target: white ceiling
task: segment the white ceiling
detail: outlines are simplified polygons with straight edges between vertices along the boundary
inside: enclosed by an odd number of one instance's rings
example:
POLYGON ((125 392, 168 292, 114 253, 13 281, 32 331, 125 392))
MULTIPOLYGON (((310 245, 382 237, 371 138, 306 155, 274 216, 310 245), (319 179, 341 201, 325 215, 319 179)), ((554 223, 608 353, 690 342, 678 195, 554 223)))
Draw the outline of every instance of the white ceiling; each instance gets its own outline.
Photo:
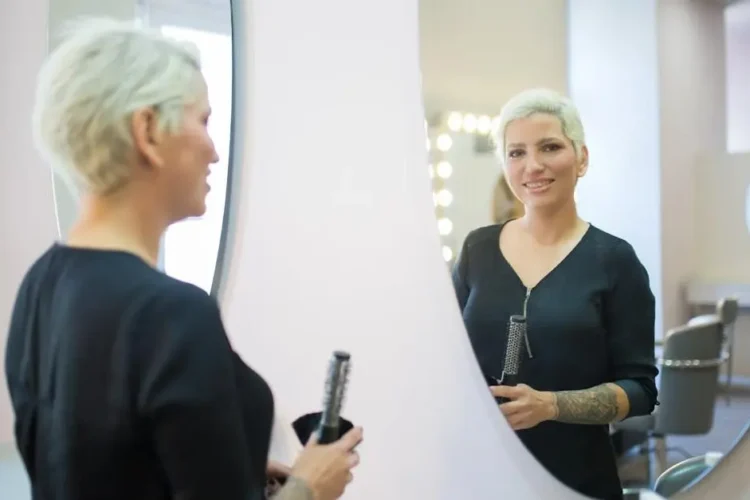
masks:
POLYGON ((566 83, 551 75, 564 75, 566 64, 566 0, 420 0, 420 15, 421 61, 425 100, 428 113, 437 109, 457 109, 491 114, 499 111, 503 103, 514 93, 528 87, 540 85, 558 87, 566 83), (560 50, 550 50, 551 46, 560 50))
MULTIPOLYGON (((567 41, 567 0, 420 0, 420 27, 423 91, 428 115, 436 111, 458 110, 494 114, 511 95, 525 88, 536 86, 546 86, 566 91, 567 41)), ((730 6, 732 23, 741 24, 750 32, 750 0, 699 0, 730 6)))

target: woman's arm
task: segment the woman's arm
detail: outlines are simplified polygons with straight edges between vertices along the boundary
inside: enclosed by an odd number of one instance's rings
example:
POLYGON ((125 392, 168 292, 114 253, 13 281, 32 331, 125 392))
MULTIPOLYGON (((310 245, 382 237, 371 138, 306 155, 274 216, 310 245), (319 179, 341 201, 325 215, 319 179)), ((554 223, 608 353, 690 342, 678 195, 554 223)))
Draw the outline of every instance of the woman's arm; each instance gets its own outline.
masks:
POLYGON ((618 385, 611 383, 606 383, 589 389, 572 391, 562 391, 550 393, 552 397, 552 419, 563 423, 580 424, 609 424, 623 419, 630 413, 630 403, 626 392, 618 385))
POLYGON ((137 406, 160 466, 166 476, 169 488, 176 498, 238 500, 244 500, 263 490, 263 484, 253 484, 250 458, 245 447, 244 427, 237 398, 231 351, 216 304, 204 292, 184 286, 154 291, 154 296, 142 315, 140 326, 133 336, 135 358, 133 363, 137 368, 137 406))
POLYGON ((608 352, 614 381, 583 390, 552 392, 553 410, 553 419, 561 422, 577 424, 607 424, 622 420, 630 416, 650 414, 657 403, 657 391, 654 378, 658 372, 654 363, 654 346, 655 300, 650 288, 648 274, 630 245, 623 241, 613 250, 609 263, 610 289, 605 298, 603 312, 608 344, 608 352))

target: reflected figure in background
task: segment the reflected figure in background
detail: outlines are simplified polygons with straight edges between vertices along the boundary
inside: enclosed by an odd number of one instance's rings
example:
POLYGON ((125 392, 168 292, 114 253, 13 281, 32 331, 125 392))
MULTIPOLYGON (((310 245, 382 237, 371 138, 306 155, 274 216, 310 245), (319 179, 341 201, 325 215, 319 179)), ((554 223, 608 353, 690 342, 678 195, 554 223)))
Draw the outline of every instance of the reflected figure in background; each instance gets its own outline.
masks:
POLYGON ((65 243, 54 243, 27 271, 14 304, 6 353, 6 375, 15 414, 15 438, 31 482, 33 498, 91 500, 143 499, 240 500, 264 498, 268 475, 290 475, 275 498, 282 500, 330 500, 340 497, 359 459, 353 448, 363 439, 359 428, 329 446, 309 442, 290 471, 267 460, 275 403, 268 384, 232 351, 216 301, 195 286, 168 277, 156 269, 160 240, 169 224, 204 213, 210 165, 218 160, 207 126, 211 110, 196 48, 132 26, 106 20, 90 20, 77 24, 45 63, 39 75, 34 116, 35 139, 46 160, 73 178, 83 194, 80 214, 65 243))
POLYGON ((509 187, 525 207, 523 217, 472 231, 467 237, 453 271, 453 281, 471 343, 484 375, 489 379, 500 379, 504 363, 509 316, 524 315, 528 324, 519 375, 520 385, 490 387, 494 397, 509 399, 498 408, 533 455, 559 480, 581 493, 600 499, 622 499, 622 491, 609 434, 609 424, 631 416, 650 414, 657 403, 654 356, 655 303, 647 273, 630 244, 578 218, 574 196, 575 185, 586 172, 589 158, 578 110, 570 100, 549 90, 527 90, 510 100, 502 110, 496 141, 509 187))
POLYGON ((521 217, 523 214, 523 206, 513 193, 508 184, 504 175, 500 174, 493 191, 492 204, 492 209, 491 214, 493 223, 500 224, 512 219, 521 217))

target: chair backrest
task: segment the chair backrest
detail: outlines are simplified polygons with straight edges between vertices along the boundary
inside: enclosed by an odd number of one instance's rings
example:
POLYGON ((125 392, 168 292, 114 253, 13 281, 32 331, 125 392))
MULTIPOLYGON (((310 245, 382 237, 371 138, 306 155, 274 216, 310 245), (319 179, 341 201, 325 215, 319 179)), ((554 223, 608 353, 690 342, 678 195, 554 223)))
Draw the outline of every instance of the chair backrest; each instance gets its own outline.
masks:
POLYGON ((714 313, 705 314, 693 317, 688 321, 687 325, 692 326, 701 325, 714 322, 722 322, 721 318, 718 314, 714 313))
POLYGON ((687 325, 670 330, 665 337, 663 356, 659 361, 660 367, 659 407, 656 416, 655 431, 666 434, 687 435, 705 434, 712 429, 715 403, 718 392, 718 382, 719 368, 723 362, 722 353, 723 325, 717 317, 710 321, 707 320, 699 324, 687 325))
POLYGON ((737 318, 739 310, 739 304, 737 298, 724 298, 718 301, 716 314, 719 316, 724 326, 728 326, 733 325, 737 318))

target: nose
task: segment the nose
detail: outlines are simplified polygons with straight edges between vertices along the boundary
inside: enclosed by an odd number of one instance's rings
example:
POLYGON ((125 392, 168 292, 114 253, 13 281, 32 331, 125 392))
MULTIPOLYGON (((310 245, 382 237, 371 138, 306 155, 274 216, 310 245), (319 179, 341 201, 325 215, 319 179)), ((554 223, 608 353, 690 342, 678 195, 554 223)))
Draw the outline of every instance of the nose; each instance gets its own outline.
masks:
POLYGON ((535 172, 544 170, 544 166, 542 164, 539 160, 536 153, 528 153, 527 156, 526 169, 530 171, 535 172))
POLYGON ((220 158, 215 148, 214 147, 211 163, 215 163, 214 164, 219 162, 220 158))

